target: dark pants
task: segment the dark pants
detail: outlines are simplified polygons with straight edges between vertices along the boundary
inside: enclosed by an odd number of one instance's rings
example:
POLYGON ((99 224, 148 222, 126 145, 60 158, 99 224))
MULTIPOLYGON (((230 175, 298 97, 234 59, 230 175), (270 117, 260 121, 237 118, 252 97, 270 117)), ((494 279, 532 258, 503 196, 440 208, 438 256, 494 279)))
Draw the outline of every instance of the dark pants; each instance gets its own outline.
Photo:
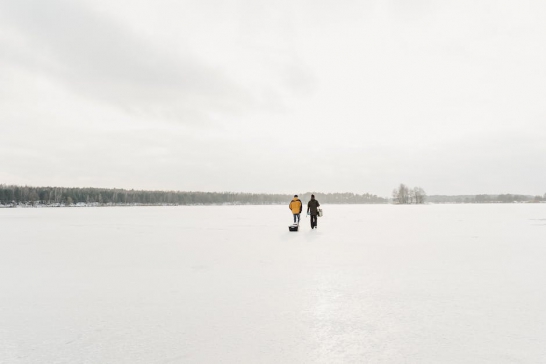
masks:
POLYGON ((310 215, 311 219, 311 228, 313 228, 317 226, 317 215, 310 215))
POLYGON ((296 214, 292 215, 294 216, 294 223, 296 223, 296 221, 299 225, 300 218, 300 214, 296 214))

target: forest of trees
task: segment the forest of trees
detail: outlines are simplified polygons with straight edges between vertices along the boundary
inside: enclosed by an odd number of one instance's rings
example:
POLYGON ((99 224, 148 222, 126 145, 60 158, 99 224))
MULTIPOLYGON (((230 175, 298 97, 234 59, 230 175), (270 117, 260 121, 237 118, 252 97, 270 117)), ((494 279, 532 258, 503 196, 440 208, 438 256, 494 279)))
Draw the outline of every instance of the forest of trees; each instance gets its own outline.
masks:
MULTIPOLYGON (((115 205, 210 205, 214 204, 255 205, 286 204, 291 200, 294 195, 288 194, 268 194, 217 192, 154 191, 96 188, 32 187, 28 186, 6 185, 0 184, 0 207, 21 206, 92 206, 115 205)), ((397 204, 450 203, 503 203, 526 202, 546 202, 546 194, 541 196, 510 194, 490 195, 489 194, 448 196, 444 195, 435 195, 427 196, 424 190, 419 187, 411 188, 403 184, 393 191, 392 200, 371 194, 337 193, 315 193, 317 199, 324 204, 382 204, 391 202, 397 204)), ((299 194, 300 199, 305 203, 310 199, 311 192, 299 194)))
POLYGON ((424 204, 426 199, 426 194, 423 188, 419 187, 410 188, 404 184, 400 184, 399 187, 394 189, 392 193, 392 199, 393 203, 398 204, 424 204))
POLYGON ((508 194, 492 195, 494 194, 465 195, 456 195, 452 196, 444 195, 432 195, 427 197, 427 200, 432 203, 511 203, 524 202, 535 203, 546 202, 546 192, 543 196, 537 195, 536 196, 530 195, 508 194))
MULTIPOLYGON (((221 204, 244 204, 259 205, 288 203, 294 195, 282 194, 265 194, 218 192, 152 191, 117 189, 89 188, 37 187, 9 185, 0 185, 0 205, 7 206, 25 205, 30 206, 44 205, 49 206, 75 206, 126 205, 198 205, 221 204)), ((322 203, 335 204, 353 204, 388 203, 387 199, 370 194, 338 193, 329 193, 325 194, 315 193, 316 198, 322 203)), ((311 192, 299 195, 301 200, 305 203, 310 199, 311 192)))

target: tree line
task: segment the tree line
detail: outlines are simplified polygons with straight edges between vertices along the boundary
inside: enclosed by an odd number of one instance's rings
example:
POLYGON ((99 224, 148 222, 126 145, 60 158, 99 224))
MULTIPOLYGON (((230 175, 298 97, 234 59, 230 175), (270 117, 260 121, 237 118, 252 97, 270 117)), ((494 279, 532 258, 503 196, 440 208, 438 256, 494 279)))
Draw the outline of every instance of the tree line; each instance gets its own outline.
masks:
MULTIPOLYGON (((239 193, 227 192, 194 192, 172 191, 159 191, 95 188, 36 187, 11 185, 0 185, 0 205, 35 205, 58 206, 89 205, 93 206, 102 205, 210 205, 214 204, 253 205, 263 205, 288 203, 294 195, 284 194, 239 193)), ((370 194, 338 193, 315 193, 316 198, 322 203, 337 204, 353 204, 388 203, 387 199, 370 194)), ((304 203, 310 199, 310 192, 299 195, 304 203)))
POLYGON ((491 194, 465 195, 457 195, 453 196, 443 195, 432 195, 427 197, 427 201, 434 203, 520 203, 524 202, 529 203, 535 203, 546 202, 546 192, 543 196, 537 195, 506 194, 501 194, 497 195, 491 194))

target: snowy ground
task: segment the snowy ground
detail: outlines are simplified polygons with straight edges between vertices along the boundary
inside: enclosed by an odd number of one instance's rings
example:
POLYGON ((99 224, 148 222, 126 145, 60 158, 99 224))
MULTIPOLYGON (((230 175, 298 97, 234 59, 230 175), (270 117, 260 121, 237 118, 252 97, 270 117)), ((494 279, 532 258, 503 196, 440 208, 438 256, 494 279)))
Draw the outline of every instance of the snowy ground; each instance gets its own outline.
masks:
POLYGON ((0 209, 0 363, 78 364, 87 363, 436 363, 545 363, 546 350, 546 205, 512 204, 507 205, 325 206, 318 230, 312 231, 304 217, 299 233, 288 232, 291 216, 287 206, 159 207, 123 207, 76 209, 0 209))

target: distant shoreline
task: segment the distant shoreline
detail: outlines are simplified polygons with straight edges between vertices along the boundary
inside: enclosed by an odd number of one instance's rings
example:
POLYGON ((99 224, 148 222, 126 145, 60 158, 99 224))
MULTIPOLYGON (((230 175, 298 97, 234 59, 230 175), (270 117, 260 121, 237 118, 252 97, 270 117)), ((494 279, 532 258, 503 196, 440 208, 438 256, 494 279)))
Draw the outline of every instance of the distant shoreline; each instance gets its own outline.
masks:
MULTIPOLYGON (((44 205, 54 207, 68 206, 127 205, 257 205, 271 205, 288 203, 295 194, 238 193, 230 192, 161 191, 91 188, 39 187, 8 185, 0 185, 0 204, 7 205, 44 205)), ((388 203, 389 199, 367 193, 363 194, 345 193, 315 193, 320 202, 325 203, 357 204, 378 203, 388 203)), ((297 193, 302 201, 308 201, 313 192, 297 193)))
MULTIPOLYGON (((248 203, 244 204, 240 203, 223 203, 195 204, 76 204, 70 205, 60 204, 32 204, 19 204, 9 205, 0 204, 0 209, 4 209, 21 208, 25 209, 46 208, 94 208, 117 207, 177 207, 216 206, 279 206, 287 204, 285 203, 264 203, 264 204, 248 203)), ((420 205, 490 205, 499 204, 503 205, 512 204, 538 204, 536 203, 546 204, 546 201, 532 202, 534 201, 525 201, 523 202, 429 202, 420 205)), ((327 205, 399 205, 394 203, 330 203, 327 205)))
MULTIPOLYGON (((161 191, 155 190, 137 190, 98 188, 89 187, 85 188, 73 187, 36 187, 0 184, 0 208, 27 207, 82 207, 117 206, 188 206, 211 205, 279 205, 286 204, 293 198, 293 194, 244 193, 230 192, 161 191)), ((546 194, 539 196, 515 194, 443 195, 429 195, 423 194, 421 202, 436 204, 447 203, 473 204, 494 203, 546 203, 546 194)), ((305 192, 297 194, 304 203, 310 199, 311 193, 314 193, 319 201, 324 204, 397 204, 393 198, 387 198, 368 193, 358 194, 348 192, 336 193, 305 192)), ((416 200, 409 198, 407 203, 412 203, 416 200)))

